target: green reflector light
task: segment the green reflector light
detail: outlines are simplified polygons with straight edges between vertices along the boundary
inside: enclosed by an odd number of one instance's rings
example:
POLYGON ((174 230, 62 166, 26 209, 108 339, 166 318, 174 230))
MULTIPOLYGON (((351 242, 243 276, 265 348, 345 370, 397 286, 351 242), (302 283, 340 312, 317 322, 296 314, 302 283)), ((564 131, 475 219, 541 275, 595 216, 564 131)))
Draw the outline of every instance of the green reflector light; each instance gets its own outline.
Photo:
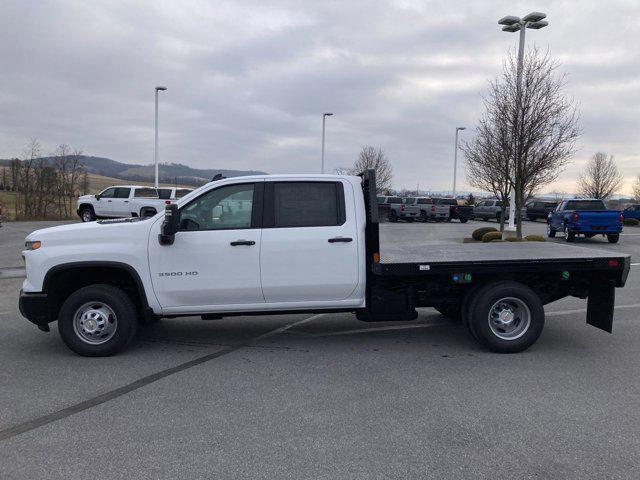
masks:
POLYGON ((570 272, 568 271, 563 271, 562 273, 562 277, 564 280, 568 280, 570 277, 570 272))

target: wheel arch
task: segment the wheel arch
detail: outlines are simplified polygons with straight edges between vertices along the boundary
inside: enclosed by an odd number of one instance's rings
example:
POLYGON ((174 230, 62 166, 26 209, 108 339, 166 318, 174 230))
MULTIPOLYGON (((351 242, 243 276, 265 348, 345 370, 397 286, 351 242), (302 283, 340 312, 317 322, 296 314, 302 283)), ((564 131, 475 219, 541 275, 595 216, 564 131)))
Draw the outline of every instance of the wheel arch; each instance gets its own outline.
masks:
POLYGON ((74 292, 83 287, 93 284, 108 284, 120 288, 132 298, 142 319, 154 315, 149 305, 144 285, 137 271, 130 265, 124 263, 111 261, 81 261, 55 266, 47 271, 43 283, 43 293, 47 294, 50 300, 49 311, 50 317, 49 321, 56 320, 61 307, 65 300, 74 292))

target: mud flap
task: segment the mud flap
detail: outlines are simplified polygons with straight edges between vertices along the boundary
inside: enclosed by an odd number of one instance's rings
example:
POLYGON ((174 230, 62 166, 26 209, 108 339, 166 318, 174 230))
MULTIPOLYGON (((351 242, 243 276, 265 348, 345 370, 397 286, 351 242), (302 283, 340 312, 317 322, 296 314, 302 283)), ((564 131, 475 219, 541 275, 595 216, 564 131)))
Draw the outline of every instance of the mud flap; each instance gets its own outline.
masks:
POLYGON ((603 330, 610 333, 612 332, 612 327, 615 299, 615 287, 612 285, 605 285, 607 286, 597 285, 599 286, 590 288, 588 297, 587 318, 587 324, 603 330))
POLYGON ((415 320, 418 314, 415 308, 415 292, 412 286, 397 291, 378 286, 374 286, 369 293, 367 308, 361 310, 356 313, 357 318, 362 321, 406 321, 415 320))

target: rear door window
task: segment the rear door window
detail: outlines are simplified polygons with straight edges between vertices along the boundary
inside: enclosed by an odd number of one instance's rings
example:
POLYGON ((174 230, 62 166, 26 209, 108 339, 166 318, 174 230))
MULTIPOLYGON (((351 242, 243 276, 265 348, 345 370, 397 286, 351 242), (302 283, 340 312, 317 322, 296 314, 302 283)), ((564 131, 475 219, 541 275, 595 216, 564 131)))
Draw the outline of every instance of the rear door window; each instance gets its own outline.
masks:
POLYGON ((341 182, 274 182, 266 185, 268 197, 272 197, 272 203, 265 213, 265 227, 285 228, 296 227, 308 227, 335 226, 345 224, 344 190, 341 182))
POLYGON ((161 199, 169 199, 171 198, 172 190, 171 188, 160 188, 156 191, 158 192, 158 197, 161 199))
POLYGON ((190 189, 177 189, 176 192, 176 196, 175 194, 176 199, 177 199, 181 198, 190 193, 191 193, 192 190, 190 189))
POLYGON ((129 198, 130 193, 131 189, 130 188, 118 187, 116 190, 114 198, 125 199, 129 198))
POLYGON ((158 198, 158 192, 153 188, 137 188, 134 193, 134 197, 137 198, 158 198))

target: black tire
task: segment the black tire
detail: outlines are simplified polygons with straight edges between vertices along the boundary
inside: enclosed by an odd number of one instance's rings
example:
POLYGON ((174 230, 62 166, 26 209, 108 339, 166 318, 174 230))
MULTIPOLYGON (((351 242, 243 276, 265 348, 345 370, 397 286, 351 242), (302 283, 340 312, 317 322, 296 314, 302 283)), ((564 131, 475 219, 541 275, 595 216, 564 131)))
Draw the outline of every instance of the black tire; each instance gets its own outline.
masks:
POLYGON ((565 237, 565 241, 569 243, 573 243, 575 240, 575 236, 576 236, 575 232, 571 231, 568 226, 568 225, 565 224, 564 229, 565 237))
POLYGON ((471 311, 470 310, 471 304, 478 290, 484 286, 482 285, 475 285, 465 294, 462 300, 461 305, 461 314, 460 314, 462 323, 466 326, 472 337, 477 341, 479 341, 478 337, 469 321, 471 311))
POLYGON ((620 235, 618 234, 607 234, 607 238, 608 242, 613 244, 618 243, 620 235))
POLYGON ((94 211, 92 207, 90 206, 85 206, 80 209, 80 217, 83 223, 84 222, 89 222, 94 221, 96 220, 96 216, 94 211))
POLYGON ((501 215, 502 214, 498 213, 496 215, 496 220, 499 224, 501 220, 501 215))
POLYGON ((396 212, 393 210, 392 210, 389 215, 389 221, 394 223, 398 221, 398 218, 396 212))
POLYGON ((525 285, 511 281, 493 283, 482 287, 473 294, 468 310, 468 325, 471 332, 481 345, 496 353, 513 353, 520 352, 528 348, 536 342, 544 327, 545 317, 543 305, 538 295, 525 285), (523 306, 523 316, 515 318, 523 322, 524 315, 528 316, 529 320, 528 324, 520 323, 521 333, 516 329, 513 338, 505 338, 508 334, 491 327, 490 313, 494 307, 498 307, 502 300, 509 302, 516 302, 523 306))
POLYGON ((466 217, 461 217, 460 220, 461 223, 466 223, 468 222, 468 218, 466 217))
POLYGON ((421 210, 420 219, 422 222, 427 223, 429 219, 428 220, 428 216, 426 212, 427 211, 421 210))
MULTIPOLYGON (((62 306, 58 319, 58 330, 65 344, 73 351, 79 355, 93 357, 109 356, 123 350, 130 342, 136 333, 138 321, 136 308, 130 297, 123 291, 110 285, 96 284, 81 288, 69 296, 62 306), (83 338, 74 328, 75 316, 81 308, 93 302, 108 306, 115 315, 115 330, 109 339, 100 344, 93 344, 83 338)), ((113 323, 110 316, 108 322, 113 323)))
POLYGON ((547 236, 550 238, 555 238, 557 232, 556 230, 552 228, 550 223, 547 223, 547 236))
POLYGON ((437 311, 443 316, 449 320, 457 322, 461 320, 461 310, 460 305, 442 305, 433 308, 437 311))

